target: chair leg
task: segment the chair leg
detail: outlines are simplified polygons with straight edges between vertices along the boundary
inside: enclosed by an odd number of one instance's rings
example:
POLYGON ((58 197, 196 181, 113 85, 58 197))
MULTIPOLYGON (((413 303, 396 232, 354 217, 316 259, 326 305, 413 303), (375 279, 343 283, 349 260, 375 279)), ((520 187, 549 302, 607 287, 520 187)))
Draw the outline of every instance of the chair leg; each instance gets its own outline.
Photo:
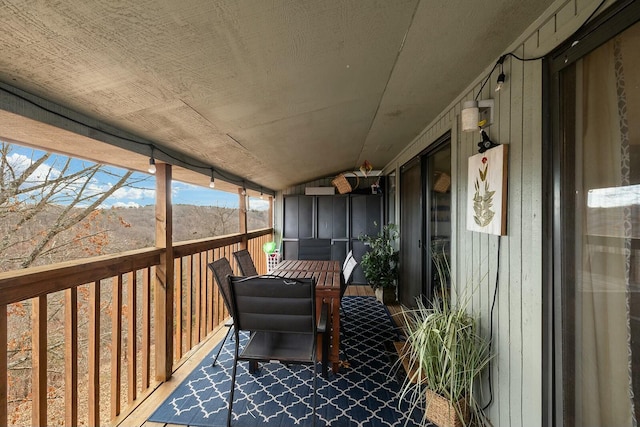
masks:
POLYGON ((329 342, 330 336, 328 331, 323 333, 322 334, 322 375, 324 378, 328 378, 329 351, 329 342))
POLYGON ((312 399, 313 413, 312 426, 315 427, 316 425, 316 406, 317 384, 317 364, 318 363, 314 362, 313 367, 313 395, 312 399))
POLYGON ((345 319, 347 319, 347 315, 342 304, 342 297, 340 300, 340 308, 343 314, 345 319))
POLYGON ((231 423, 233 403, 235 383, 236 379, 237 361, 238 354, 239 348, 238 350, 238 345, 236 342, 234 358, 234 362, 232 370, 232 380, 230 388, 229 397, 228 408, 227 427, 231 427, 231 423))
POLYGON ((212 367, 215 367, 217 360, 226 341, 231 332, 231 328, 230 326, 227 330, 226 334, 222 341, 218 350, 214 358, 212 365, 212 367))

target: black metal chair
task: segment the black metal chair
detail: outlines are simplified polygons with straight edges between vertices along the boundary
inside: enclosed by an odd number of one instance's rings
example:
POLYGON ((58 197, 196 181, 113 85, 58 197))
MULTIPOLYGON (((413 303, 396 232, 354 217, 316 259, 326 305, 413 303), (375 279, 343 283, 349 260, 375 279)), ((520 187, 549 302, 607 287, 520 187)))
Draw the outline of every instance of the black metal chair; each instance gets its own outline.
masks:
POLYGON ((244 249, 232 253, 237 262, 241 273, 244 276, 257 276, 258 274, 254 263, 248 250, 244 249))
MULTIPOLYGON (((231 387, 229 397, 227 426, 231 427, 231 423, 236 375, 238 361, 277 361, 288 364, 311 364, 313 368, 313 426, 316 424, 317 363, 316 341, 319 328, 326 331, 327 307, 324 303, 321 312, 320 319, 316 324, 315 280, 311 278, 305 279, 289 279, 271 276, 253 277, 232 277, 228 278, 234 312, 235 352, 231 387), (239 346, 240 338, 239 331, 251 331, 250 337, 241 351, 239 346)), ((323 346, 327 337, 322 334, 323 346)))
POLYGON ((213 360, 212 366, 215 366, 222 349, 234 325, 233 320, 233 311, 230 299, 229 283, 226 277, 234 275, 233 270, 227 258, 223 257, 213 262, 208 264, 208 266, 212 271, 217 282, 225 305, 231 316, 232 317, 225 322, 225 327, 227 327, 227 332, 213 360))
POLYGON ((342 298, 351 282, 351 279, 356 266, 357 266, 357 262, 353 256, 352 250, 350 251, 345 259, 343 264, 341 280, 340 299, 342 302, 342 298))
POLYGON ((298 242, 298 260, 332 260, 331 245, 331 239, 300 239, 298 242))

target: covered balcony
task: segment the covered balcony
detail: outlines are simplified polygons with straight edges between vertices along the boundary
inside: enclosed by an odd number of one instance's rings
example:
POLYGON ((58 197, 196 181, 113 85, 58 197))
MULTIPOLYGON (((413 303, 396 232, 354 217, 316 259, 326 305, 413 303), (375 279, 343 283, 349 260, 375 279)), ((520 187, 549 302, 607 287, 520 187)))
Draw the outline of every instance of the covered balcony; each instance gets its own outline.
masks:
MULTIPOLYGON (((373 1, 164 1, 108 2, 93 0, 38 2, 7 0, 0 5, 0 141, 119 168, 130 173, 151 174, 153 201, 144 217, 152 230, 146 245, 97 256, 72 256, 49 263, 34 259, 57 243, 49 238, 29 260, 17 261, 4 235, 0 240, 0 257, 17 265, 0 272, 0 371, 22 370, 19 382, 9 374, 0 377, 0 425, 159 425, 148 418, 225 336, 228 313, 207 264, 226 256, 238 272, 232 253, 247 248, 260 274, 268 271, 263 245, 274 240, 284 258, 297 259, 303 240, 329 240, 332 260, 341 262, 351 249, 359 260, 368 247, 358 237, 392 223, 399 225, 400 270, 392 314, 415 304, 464 294, 483 334, 490 337, 496 357, 480 388, 488 396, 486 414, 495 426, 579 425, 569 413, 588 419, 589 404, 572 376, 573 360, 564 360, 559 340, 566 271, 555 257, 566 248, 559 211, 570 191, 558 184, 572 173, 565 148, 556 139, 573 134, 557 130, 561 118, 576 128, 588 119, 562 116, 559 82, 580 87, 584 75, 571 68, 597 45, 588 41, 616 24, 619 32, 640 20, 638 4, 628 0, 499 0, 485 4, 423 0, 373 1), (193 239, 176 237, 177 212, 172 186, 176 182, 233 195, 236 230, 193 239), (508 146, 504 158, 500 227, 492 234, 474 229, 474 182, 468 160, 489 147, 508 146), (250 225, 251 197, 267 203, 262 226, 250 225), (450 266, 450 277, 439 283, 433 261, 436 250, 450 266)), ((0 215, 16 209, 7 200, 25 204, 51 203, 16 193, 15 162, 4 155, 0 215)), ((366 280, 359 272, 347 296, 371 296, 366 280)), ((633 51, 638 39, 631 33, 611 52, 633 51)), ((636 242, 629 246, 625 265, 635 265, 636 242)), ((577 104, 584 100, 568 89, 561 93, 577 104)), ((635 410, 632 391, 623 412, 635 410)), ((27 238, 19 241, 22 249, 37 245, 27 238)), ((44 221, 44 235, 55 229, 44 221)), ((577 345, 567 332, 566 345, 577 345)))

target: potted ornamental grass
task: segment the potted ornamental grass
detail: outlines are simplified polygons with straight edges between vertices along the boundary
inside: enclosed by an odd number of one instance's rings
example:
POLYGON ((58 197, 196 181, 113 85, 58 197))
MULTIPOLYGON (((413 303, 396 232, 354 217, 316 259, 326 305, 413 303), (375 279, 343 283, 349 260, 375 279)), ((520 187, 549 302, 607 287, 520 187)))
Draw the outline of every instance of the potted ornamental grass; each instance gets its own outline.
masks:
POLYGON ((404 310, 403 315, 406 326, 406 340, 402 353, 408 368, 408 375, 402 386, 400 398, 409 402, 412 410, 418 408, 424 410, 423 425, 427 425, 431 422, 441 427, 459 427, 473 425, 490 425, 485 415, 481 404, 477 398, 478 384, 481 374, 487 367, 492 357, 489 340, 480 335, 477 318, 467 312, 464 303, 452 303, 447 297, 430 306, 418 300, 417 308, 404 310))

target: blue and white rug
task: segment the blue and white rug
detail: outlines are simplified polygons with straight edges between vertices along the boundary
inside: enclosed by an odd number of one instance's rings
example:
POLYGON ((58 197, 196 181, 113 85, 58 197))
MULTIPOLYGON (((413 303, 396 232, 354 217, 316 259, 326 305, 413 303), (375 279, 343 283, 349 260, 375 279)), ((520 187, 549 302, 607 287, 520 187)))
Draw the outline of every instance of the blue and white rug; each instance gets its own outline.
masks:
MULTIPOLYGON (((341 360, 349 359, 350 367, 342 368, 336 376, 330 372, 328 380, 318 376, 317 414, 317 426, 416 426, 422 414, 414 414, 407 423, 407 404, 397 405, 400 385, 393 372, 393 355, 386 350, 394 347, 390 344, 398 339, 387 309, 372 297, 343 297, 343 307, 346 315, 341 318, 346 335, 341 345, 347 356, 341 353, 341 360)), ((247 371, 247 362, 242 362, 238 367, 232 425, 237 426, 310 426, 312 422, 312 368, 308 366, 287 366, 277 363, 260 364, 260 369, 254 376, 247 371)), ((216 347, 155 412, 148 420, 154 422, 195 426, 226 426, 228 397, 233 359, 233 343, 230 337, 226 342, 215 367, 210 365, 217 349, 216 347)))

